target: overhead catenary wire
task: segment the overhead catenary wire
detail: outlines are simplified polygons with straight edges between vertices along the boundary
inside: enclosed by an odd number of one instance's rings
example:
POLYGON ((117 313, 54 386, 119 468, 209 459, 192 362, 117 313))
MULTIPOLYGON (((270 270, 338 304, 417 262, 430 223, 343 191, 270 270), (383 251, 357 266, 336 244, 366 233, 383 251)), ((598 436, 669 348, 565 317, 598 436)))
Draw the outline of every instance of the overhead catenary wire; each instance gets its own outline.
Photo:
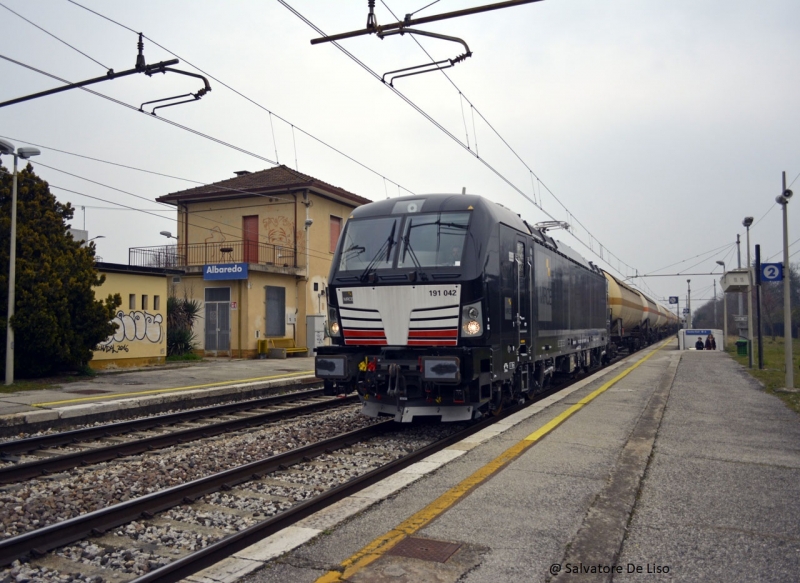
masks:
POLYGON ((16 142, 21 142, 44 149, 110 165, 124 168, 140 172, 187 182, 204 186, 212 186, 221 190, 236 193, 241 193, 253 196, 261 196, 271 198, 279 198, 281 195, 274 195, 258 193, 224 186, 214 183, 210 183, 163 173, 102 159, 36 143, 30 141, 2 135, 0 137, 6 139, 16 142))
MULTIPOLYGON (((37 165, 42 166, 91 183, 124 194, 153 203, 151 199, 100 182, 63 170, 47 165, 37 160, 37 165)), ((237 233, 237 231, 242 231, 242 227, 221 221, 217 218, 214 223, 233 229, 233 232, 227 232, 228 235, 243 237, 242 233, 237 233)), ((167 203, 158 203, 167 207, 170 211, 175 212, 175 208, 167 203)), ((208 225, 200 225, 196 223, 189 223, 200 228, 208 228, 208 225)), ((269 244, 268 235, 259 233, 259 237, 264 237, 269 244)), ((222 209, 215 208, 208 211, 214 213, 222 209)), ((191 214, 195 216, 204 213, 195 211, 191 214)), ((134 210, 144 210, 133 207, 125 207, 134 210)), ((325 253, 321 249, 314 252, 325 253)), ((239 206, 230 208, 242 208, 239 206)))
POLYGON ((57 36, 18 13, 13 10, 4 4, 0 2, 0 6, 4 8, 18 17, 27 22, 36 28, 60 42, 102 67, 107 71, 111 71, 111 69, 105 65, 57 36))
MULTIPOLYGON (((553 216, 546 212, 536 201, 529 198, 518 188, 510 182, 507 178, 497 171, 494 167, 490 165, 484 160, 477 156, 477 152, 475 152, 476 157, 484 163, 488 168, 525 198, 540 209, 547 216, 555 220, 553 216)), ((440 124, 417 106, 414 103, 399 92, 395 90, 395 91, 401 98, 405 100, 413 107, 426 117, 440 129, 461 145, 471 152, 473 151, 469 148, 469 144, 464 144, 449 132, 440 124)), ((223 83, 218 79, 199 68, 188 61, 186 59, 167 49, 149 37, 145 37, 151 42, 156 45, 182 60, 225 86, 263 109, 268 110, 229 86, 223 83)), ((84 6, 73 0, 69 0, 71 3, 97 15, 132 32, 136 33, 135 30, 99 13, 84 6)), ((513 149, 499 134, 483 115, 478 110, 478 114, 487 124, 500 138, 526 167, 533 173, 530 169, 513 149)), ((347 51, 342 48, 338 43, 333 43, 341 50, 347 54, 356 62, 366 69, 374 76, 378 78, 377 74, 347 51)), ((285 2, 281 1, 282 4, 315 29, 317 28, 285 2)), ((568 209, 557 198, 547 186, 543 184, 537 175, 537 180, 558 202, 569 213, 568 209)), ((633 268, 614 254, 606 249, 609 256, 617 260, 618 264, 622 264, 631 269, 633 268)), ((592 247, 579 238, 575 233, 571 233, 576 240, 593 253, 592 247)), ((586 231, 590 238, 596 240, 596 239, 586 227, 579 221, 575 217, 575 221, 586 231)), ((473 109, 475 105, 468 101, 473 109)), ((613 265, 609 264, 613 270, 614 269, 613 265)), ((618 267, 616 270, 621 273, 618 267)), ((276 159, 277 157, 277 147, 276 149, 276 159)), ((294 124, 290 124, 294 128, 294 124)), ((398 185, 399 189, 400 185, 398 185)))
POLYGON ((711 254, 727 248, 731 248, 735 246, 735 243, 729 243, 718 247, 701 253, 686 259, 676 262, 655 270, 648 272, 654 274, 679 264, 682 263, 693 260, 699 257, 711 254))
MULTIPOLYGON (((132 110, 146 115, 148 119, 154 119, 179 128, 194 134, 245 154, 265 161, 273 165, 278 165, 275 161, 220 139, 160 116, 154 116, 141 110, 135 106, 85 87, 78 87, 82 90, 132 110)), ((68 84, 72 82, 22 62, 0 54, 0 58, 41 74, 68 84)))
MULTIPOLYGON (((590 238, 599 243, 601 243, 582 222, 577 219, 569 210, 566 206, 540 179, 524 160, 500 133, 474 105, 445 71, 440 69, 442 74, 458 92, 460 97, 464 98, 473 110, 477 112, 479 116, 508 149, 525 167, 537 180, 545 189, 579 226, 588 234, 590 238)), ((419 47, 428 57, 433 63, 435 60, 416 37, 411 35, 412 38, 419 47)), ((631 269, 636 269, 631 266, 622 260, 605 246, 605 249, 609 256, 614 258, 620 263, 631 269)), ((384 6, 397 21, 401 20, 389 7, 384 0, 380 0, 384 6)), ((534 202, 534 205, 544 212, 540 195, 538 203, 534 202)), ((591 245, 587 245, 581 241, 590 251, 596 255, 591 245)), ((475 156, 478 157, 477 146, 476 142, 475 156)), ((602 259, 612 265, 606 259, 598 255, 602 259)), ((571 233, 578 240, 580 239, 573 233, 571 233)), ((462 105, 462 117, 463 115, 463 103, 462 105)))
MULTIPOLYGON (((383 83, 382 77, 363 62, 335 41, 330 41, 333 45, 385 86, 429 121, 436 127, 481 162, 498 177, 552 220, 558 220, 553 215, 546 211, 494 167, 483 158, 479 157, 463 142, 409 98, 390 84, 383 83)), ((277 0, 286 8, 321 36, 327 36, 323 31, 284 0, 277 0)), ((576 235, 571 233, 576 240, 594 254, 590 246, 576 235)), ((609 255, 613 256, 619 262, 632 269, 633 268, 609 251, 609 255)), ((610 267, 622 275, 621 271, 609 263, 610 267)), ((578 220, 577 222, 592 236, 590 232, 578 220)), ((552 194, 549 188, 545 187, 552 194)))
MULTIPOLYGON (((408 193, 414 195, 415 193, 409 189, 356 159, 286 119, 231 86, 212 74, 162 45, 147 35, 143 35, 148 41, 195 69, 247 101, 295 129, 318 143, 340 155, 366 170, 387 180, 408 193)), ((96 11, 82 5, 74 0, 68 0, 69 2, 119 26, 135 34, 140 34, 133 29, 96 11)), ((277 147, 274 143, 276 161, 278 158, 277 147)), ((273 143, 274 141, 274 127, 273 129, 273 143)))
MULTIPOLYGON (((90 195, 48 183, 50 187, 121 207, 125 210, 137 211, 166 220, 174 222, 178 219, 156 215, 156 212, 174 211, 174 208, 165 209, 165 211, 152 211, 130 206, 124 204, 90 195)), ((36 164, 106 188, 149 202, 153 202, 152 200, 91 179, 86 178, 42 163, 37 160, 36 164)), ((242 237, 242 228, 216 219, 214 223, 233 229, 233 232, 220 230, 221 234, 233 237, 242 237)), ((315 258, 331 260, 330 252, 324 250, 309 248, 309 254, 315 258)), ((199 228, 207 229, 209 225, 203 225, 187 220, 188 225, 199 228)), ((0 168, 1 173, 12 175, 7 170, 0 168)), ((209 212, 215 212, 222 209, 214 209, 209 212)), ((197 216, 197 211, 189 216, 197 216)), ((266 238, 266 233, 258 236, 266 238)), ((266 239, 268 244, 275 244, 266 239)), ((165 203, 158 203, 170 206, 165 203)))

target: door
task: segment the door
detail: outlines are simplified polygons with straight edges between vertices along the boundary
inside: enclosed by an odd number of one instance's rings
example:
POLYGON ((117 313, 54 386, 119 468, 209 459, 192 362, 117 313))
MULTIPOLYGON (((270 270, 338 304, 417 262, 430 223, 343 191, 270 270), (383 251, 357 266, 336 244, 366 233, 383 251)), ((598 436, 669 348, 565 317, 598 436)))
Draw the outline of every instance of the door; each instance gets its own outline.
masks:
POLYGON ((248 263, 259 263, 258 228, 258 216, 243 216, 243 262, 248 263))
POLYGON ((230 351, 230 288, 205 288, 205 351, 230 351))
POLYGON ((529 331, 531 325, 530 312, 530 264, 527 258, 526 242, 522 238, 518 238, 516 242, 516 250, 515 254, 516 268, 516 282, 517 304, 516 324, 518 335, 518 346, 526 344, 530 335, 529 331))
POLYGON ((285 293, 285 288, 274 286, 266 286, 266 337, 281 337, 285 336, 286 328, 285 324, 286 320, 285 293))

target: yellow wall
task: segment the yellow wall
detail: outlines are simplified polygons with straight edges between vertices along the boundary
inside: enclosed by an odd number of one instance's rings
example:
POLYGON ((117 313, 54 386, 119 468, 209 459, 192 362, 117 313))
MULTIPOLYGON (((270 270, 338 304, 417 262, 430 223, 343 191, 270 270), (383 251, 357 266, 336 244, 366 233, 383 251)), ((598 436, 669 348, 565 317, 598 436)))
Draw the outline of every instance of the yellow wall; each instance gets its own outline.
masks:
POLYGON ((95 290, 95 298, 105 298, 109 294, 120 293, 122 302, 113 321, 118 327, 116 333, 97 345, 90 367, 97 368, 136 366, 164 362, 166 355, 166 324, 168 288, 167 283, 167 276, 109 272, 100 271, 107 277, 104 284, 95 290), (143 295, 147 295, 147 307, 143 308, 142 301, 143 295), (131 295, 133 295, 133 307, 131 307, 131 295))

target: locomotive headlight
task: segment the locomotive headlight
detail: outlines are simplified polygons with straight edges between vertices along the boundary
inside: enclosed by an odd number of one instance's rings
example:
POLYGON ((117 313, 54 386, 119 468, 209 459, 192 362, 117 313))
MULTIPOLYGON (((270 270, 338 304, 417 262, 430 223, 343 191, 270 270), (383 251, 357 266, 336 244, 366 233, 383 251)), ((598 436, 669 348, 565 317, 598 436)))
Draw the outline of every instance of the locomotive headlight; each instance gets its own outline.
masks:
POLYGON ((340 327, 338 320, 338 310, 333 307, 328 307, 328 325, 329 335, 332 337, 339 337, 341 332, 340 327))
POLYGON ((481 304, 480 302, 476 302, 476 303, 462 307, 462 328, 461 337, 472 337, 480 335, 483 333, 483 328, 481 304))
POLYGON ((473 336, 479 334, 481 330, 480 323, 475 320, 469 320, 464 326, 464 330, 467 336, 473 336))

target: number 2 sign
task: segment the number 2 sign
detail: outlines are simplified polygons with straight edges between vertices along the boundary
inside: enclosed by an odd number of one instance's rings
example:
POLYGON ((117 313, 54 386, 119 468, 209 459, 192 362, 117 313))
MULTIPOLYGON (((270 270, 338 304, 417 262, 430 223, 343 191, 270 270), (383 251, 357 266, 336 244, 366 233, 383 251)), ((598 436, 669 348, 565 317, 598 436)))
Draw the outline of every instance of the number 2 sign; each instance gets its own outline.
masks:
POLYGON ((782 263, 761 263, 761 276, 764 281, 783 281, 783 267, 782 263))

